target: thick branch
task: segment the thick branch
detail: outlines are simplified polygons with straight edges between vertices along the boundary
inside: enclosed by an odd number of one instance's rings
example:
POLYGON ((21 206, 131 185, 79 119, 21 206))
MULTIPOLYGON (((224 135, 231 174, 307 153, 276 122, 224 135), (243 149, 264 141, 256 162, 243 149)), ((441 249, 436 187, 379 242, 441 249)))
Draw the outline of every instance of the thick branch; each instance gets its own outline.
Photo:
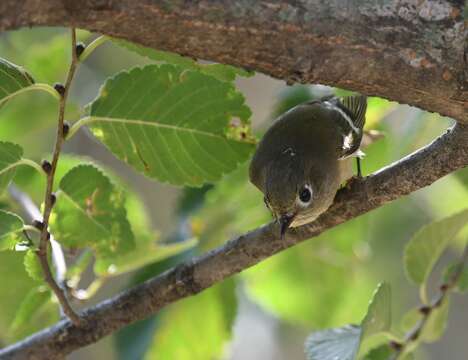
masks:
POLYGON ((239 0, 160 1, 148 0, 82 0, 1 0, 0 5, 0 31, 27 26, 45 25, 79 27, 126 39, 152 47, 203 59, 231 64, 259 71, 284 80, 327 84, 386 98, 450 116, 462 122, 468 122, 467 104, 468 100, 468 66, 465 52, 466 34, 463 19, 464 0, 409 0, 403 2, 399 0, 329 0, 280 0, 261 1, 239 0))
POLYGON ((314 222, 294 230, 288 231, 284 240, 280 240, 277 225, 272 223, 245 234, 206 254, 173 268, 158 276, 113 298, 85 311, 82 316, 83 326, 74 326, 69 320, 63 320, 54 326, 44 330, 10 347, 0 351, 0 359, 55 359, 60 358, 76 349, 97 341, 107 335, 129 324, 150 316, 165 306, 178 300, 195 294, 253 265, 270 256, 324 231, 428 185, 449 173, 468 165, 468 125, 458 125, 427 146, 397 162, 361 180, 356 179, 338 193, 335 202, 329 210, 314 222))

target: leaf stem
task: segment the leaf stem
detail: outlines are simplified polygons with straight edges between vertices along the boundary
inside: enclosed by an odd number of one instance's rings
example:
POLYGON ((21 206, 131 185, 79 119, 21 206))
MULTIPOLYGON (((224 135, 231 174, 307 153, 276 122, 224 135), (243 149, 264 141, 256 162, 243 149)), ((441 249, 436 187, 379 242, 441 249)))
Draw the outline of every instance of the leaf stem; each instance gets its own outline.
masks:
POLYGON ((57 283, 54 278, 48 263, 47 255, 50 242, 50 235, 48 231, 49 219, 54 203, 53 188, 55 175, 59 158, 64 140, 64 122, 65 112, 68 96, 70 91, 70 87, 78 65, 78 59, 76 51, 76 33, 74 27, 71 30, 71 48, 72 56, 66 80, 63 86, 63 92, 60 97, 58 115, 57 134, 51 164, 51 168, 47 175, 47 183, 44 202, 43 221, 43 226, 40 238, 39 248, 37 253, 44 275, 45 280, 51 288, 56 296, 64 312, 75 325, 80 325, 81 319, 75 312, 70 305, 64 291, 57 283))
POLYGON ((95 49, 109 40, 111 39, 108 36, 102 35, 98 37, 88 45, 86 47, 82 54, 79 57, 79 62, 84 62, 95 49))
POLYGON ((18 165, 25 165, 29 166, 33 168, 40 174, 44 174, 44 172, 42 168, 39 164, 34 161, 29 159, 24 158, 22 159, 15 164, 18 165))
POLYGON ((72 125, 67 135, 67 139, 69 139, 74 136, 75 133, 83 126, 93 121, 93 119, 91 116, 88 116, 81 118, 72 125))
POLYGON ((36 83, 12 93, 1 99, 0 100, 0 105, 1 105, 11 99, 23 93, 39 90, 48 93, 54 97, 55 99, 60 100, 60 96, 57 92, 51 85, 43 83, 36 83))
POLYGON ((40 174, 43 174, 43 171, 40 165, 33 161, 29 159, 20 159, 20 160, 16 162, 11 164, 4 168, 0 170, 0 175, 1 175, 14 168, 21 165, 27 165, 32 167, 37 170, 40 174))

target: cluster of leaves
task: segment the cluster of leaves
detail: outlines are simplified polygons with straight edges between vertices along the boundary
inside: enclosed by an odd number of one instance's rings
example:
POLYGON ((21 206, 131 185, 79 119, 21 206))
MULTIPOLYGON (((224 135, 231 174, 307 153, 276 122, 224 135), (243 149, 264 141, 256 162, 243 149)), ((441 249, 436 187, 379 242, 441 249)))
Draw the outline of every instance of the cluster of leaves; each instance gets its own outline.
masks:
MULTIPOLYGON (((174 185, 197 186, 217 181, 225 174, 233 171, 250 156, 255 142, 250 133, 250 112, 241 93, 236 90, 233 82, 237 75, 249 76, 246 72, 224 65, 201 65, 191 59, 139 47, 119 41, 119 45, 142 54, 158 62, 120 72, 104 82, 96 98, 86 108, 88 114, 74 123, 66 139, 67 140, 82 126, 87 125, 92 134, 98 139, 117 157, 147 177, 174 185)), ((59 160, 55 179, 57 200, 50 221, 50 231, 65 249, 81 254, 68 270, 66 280, 73 294, 85 293, 82 289, 74 288, 80 283, 82 274, 93 264, 95 279, 88 289, 89 291, 109 277, 119 275, 184 252, 197 244, 193 238, 183 238, 176 242, 167 243, 152 230, 142 203, 138 196, 126 188, 115 175, 89 159, 66 155, 59 160)), ((8 200, 0 211, 0 251, 24 252, 24 268, 35 284, 20 305, 10 327, 10 340, 22 335, 32 315, 48 312, 54 298, 43 282, 42 272, 36 256, 37 242, 33 235, 23 236, 35 229, 21 218, 21 210, 8 200)), ((40 199, 45 188, 46 175, 37 162, 23 157, 23 146, 9 141, 0 141, 0 195, 7 200, 6 191, 12 181, 33 198, 40 199)), ((44 90, 59 98, 54 88, 46 83, 37 83, 29 72, 5 59, 0 59, 0 104, 11 113, 13 98, 22 93, 44 90)), ((66 37, 58 37, 50 41, 59 46, 63 53, 67 41, 66 37)), ((16 138, 10 132, 4 131, 5 140, 16 138)), ((50 80, 51 74, 41 74, 40 79, 50 80)), ((40 72, 42 68, 35 62, 33 67, 40 72)), ((40 55, 35 58, 40 64, 40 55)))
MULTIPOLYGON (((417 232, 406 246, 404 258, 404 266, 409 280, 420 287, 420 296, 423 306, 409 310, 403 319, 400 332, 391 333, 391 296, 389 284, 382 284, 378 287, 369 307, 366 315, 359 326, 351 325, 312 333, 306 343, 306 352, 309 360, 328 360, 335 359, 352 360, 356 359, 375 360, 384 360, 392 358, 393 352, 403 346, 403 351, 397 355, 399 359, 412 359, 412 353, 420 343, 427 343, 436 341, 442 336, 445 330, 448 316, 449 304, 449 296, 444 297, 442 302, 436 303, 429 301, 426 289, 429 277, 433 270, 436 263, 454 238, 468 224, 468 209, 454 215, 432 223, 423 227, 417 232), (414 333, 414 337, 405 338, 405 334, 415 328, 424 316, 428 317, 421 328, 414 333), (432 307, 428 315, 428 307, 432 307)), ((464 292, 468 290, 468 265, 454 263, 446 268, 444 278, 446 282, 458 266, 462 266, 461 273, 455 285, 457 291, 464 292)))

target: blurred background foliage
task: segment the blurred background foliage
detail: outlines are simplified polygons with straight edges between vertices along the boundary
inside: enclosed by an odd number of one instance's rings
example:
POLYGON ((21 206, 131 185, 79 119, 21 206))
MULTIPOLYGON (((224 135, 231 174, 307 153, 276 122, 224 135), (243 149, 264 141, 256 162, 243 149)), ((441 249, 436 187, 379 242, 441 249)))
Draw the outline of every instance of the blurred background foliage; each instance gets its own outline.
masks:
MULTIPOLYGON (((198 295, 169 306, 156 316, 126 328, 113 336, 73 354, 72 359, 98 358, 113 359, 304 359, 303 342, 309 331, 361 321, 376 283, 386 280, 393 286, 394 319, 400 319, 405 310, 417 303, 417 290, 408 284, 403 274, 402 253, 404 245, 421 225, 459 211, 468 205, 468 168, 440 180, 433 185, 333 229, 320 236, 281 253, 230 279, 198 295)), ((127 200, 127 209, 136 237, 153 247, 154 256, 139 262, 135 260, 149 249, 121 261, 123 265, 136 263, 127 270, 145 266, 122 276, 109 276, 94 297, 78 306, 86 307, 157 274, 183 260, 218 246, 234 236, 272 220, 263 203, 261 194, 247 180, 247 163, 217 183, 198 189, 180 189, 148 180, 117 160, 86 131, 82 130, 64 148, 68 154, 61 162, 58 178, 84 157, 114 172, 117 181, 133 192, 127 200), (160 245, 175 245, 190 240, 190 245, 159 257, 160 245)), ((362 171, 367 174, 391 163, 421 147, 443 132, 453 121, 418 109, 370 97, 367 128, 381 131, 385 136, 367 147, 362 171)), ((27 68, 38 81, 52 83, 63 80, 69 58, 68 37, 63 29, 40 28, 0 34, 0 56, 27 68)), ((15 142, 23 146, 27 156, 38 161, 48 155, 53 143, 57 103, 43 94, 29 93, 8 103, 0 112, 0 139, 15 142)), ((36 291, 39 285, 28 277, 23 267, 23 254, 16 252, 0 252, 0 346, 6 345, 58 320, 56 306, 49 301, 28 316, 21 326, 11 327, 19 306, 31 291, 36 291)), ((255 133, 260 136, 275 117, 298 103, 334 92, 342 96, 347 91, 320 86, 288 85, 259 74, 236 81, 252 110, 255 133)), ((149 60, 108 42, 101 47, 80 67, 73 89, 67 120, 72 122, 79 118, 79 108, 94 98, 105 79, 118 71, 139 64, 146 64, 149 60)), ((465 359, 466 345, 459 334, 466 333, 468 300, 456 295, 451 309, 448 331, 442 340, 424 348, 417 354, 420 359, 465 359)), ((20 168, 14 181, 40 205, 46 183, 32 169, 20 168)), ((92 284, 94 277, 91 265, 86 262, 82 267, 88 269, 81 281, 86 285, 92 284)), ((453 255, 459 253, 467 235, 466 230, 451 251, 453 255)), ((15 207, 5 193, 0 199, 0 208, 15 207)), ((88 42, 95 36, 82 30, 78 38, 88 42)), ((72 258, 77 255, 70 251, 66 257, 72 258)))

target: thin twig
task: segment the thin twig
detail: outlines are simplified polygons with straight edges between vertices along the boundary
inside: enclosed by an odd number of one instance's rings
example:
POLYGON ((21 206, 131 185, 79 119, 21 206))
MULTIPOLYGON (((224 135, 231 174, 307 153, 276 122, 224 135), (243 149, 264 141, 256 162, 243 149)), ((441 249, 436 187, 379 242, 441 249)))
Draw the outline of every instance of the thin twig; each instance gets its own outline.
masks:
POLYGON ((404 340, 401 342, 391 342, 390 345, 393 350, 392 359, 396 360, 406 353, 405 352, 409 345, 418 341, 425 328, 426 325, 432 313, 444 303, 450 294, 450 292, 454 289, 458 282, 468 261, 468 244, 467 244, 461 257, 456 266, 456 270, 451 275, 449 279, 440 286, 440 292, 430 303, 430 305, 422 305, 419 310, 422 316, 422 317, 414 327, 404 336, 404 340))
POLYGON ((78 59, 76 53, 76 33, 74 27, 71 31, 71 61, 59 104, 57 131, 56 140, 51 164, 50 168, 47 172, 47 184, 44 203, 43 223, 39 246, 37 253, 44 275, 45 280, 52 289, 61 305, 65 314, 71 319, 74 324, 78 325, 80 322, 80 318, 74 311, 70 305, 64 292, 54 279, 48 263, 47 257, 49 242, 49 235, 48 228, 50 215, 54 204, 53 188, 56 169, 64 140, 64 120, 66 105, 71 83, 73 79, 78 63, 78 59))

